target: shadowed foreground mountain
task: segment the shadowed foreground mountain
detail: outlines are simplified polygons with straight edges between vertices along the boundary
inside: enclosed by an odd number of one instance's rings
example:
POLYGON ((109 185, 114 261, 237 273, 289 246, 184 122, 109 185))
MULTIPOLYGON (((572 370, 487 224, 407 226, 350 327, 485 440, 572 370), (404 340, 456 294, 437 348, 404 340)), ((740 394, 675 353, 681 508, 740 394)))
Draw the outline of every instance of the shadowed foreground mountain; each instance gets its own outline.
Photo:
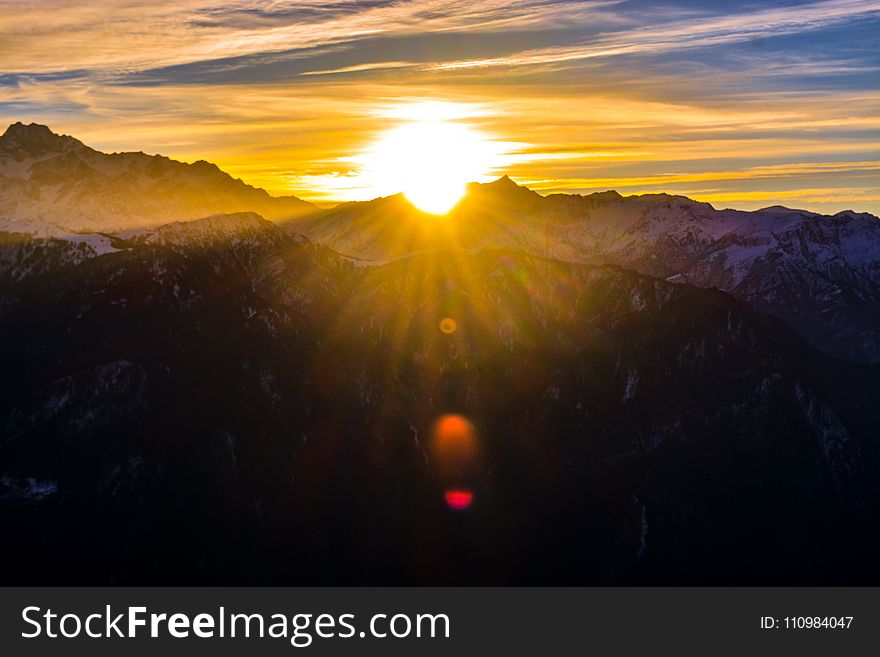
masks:
MULTIPOLYGON (((877 481, 880 367, 835 360, 812 347, 788 327, 729 295, 613 267, 550 259, 516 249, 434 250, 368 268, 250 213, 176 224, 114 240, 113 251, 97 257, 85 244, 7 236, 0 292, 0 358, 4 363, 0 404, 0 518, 4 529, 3 583, 188 583, 865 584, 880 583, 877 481), (444 505, 444 482, 429 448, 432 424, 444 413, 459 413, 475 424, 480 465, 460 482, 475 494, 471 508, 456 512, 444 505), (456 320, 452 333, 437 329, 444 317, 456 320)), ((590 197, 549 203, 598 204, 590 197)))

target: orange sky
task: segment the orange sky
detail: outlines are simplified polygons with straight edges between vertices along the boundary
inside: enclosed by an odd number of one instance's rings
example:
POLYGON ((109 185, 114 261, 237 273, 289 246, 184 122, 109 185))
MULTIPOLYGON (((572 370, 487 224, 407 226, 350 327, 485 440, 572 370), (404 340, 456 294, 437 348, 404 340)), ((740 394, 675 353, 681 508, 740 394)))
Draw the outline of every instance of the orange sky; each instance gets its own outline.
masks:
POLYGON ((777 204, 827 211, 846 209, 880 212, 880 129, 876 33, 880 25, 880 3, 868 1, 725 3, 682 0, 662 5, 630 1, 574 2, 530 1, 316 2, 188 0, 88 4, 58 0, 26 4, 0 0, 0 119, 43 122, 102 150, 145 150, 186 160, 207 159, 252 184, 322 202, 368 198, 378 190, 365 173, 365 154, 384 133, 413 119, 406 109, 427 102, 443 108, 444 119, 469 128, 490 144, 493 156, 479 179, 487 180, 505 173, 541 192, 587 192, 613 188, 625 194, 663 191, 683 194, 724 207, 753 208, 777 204))

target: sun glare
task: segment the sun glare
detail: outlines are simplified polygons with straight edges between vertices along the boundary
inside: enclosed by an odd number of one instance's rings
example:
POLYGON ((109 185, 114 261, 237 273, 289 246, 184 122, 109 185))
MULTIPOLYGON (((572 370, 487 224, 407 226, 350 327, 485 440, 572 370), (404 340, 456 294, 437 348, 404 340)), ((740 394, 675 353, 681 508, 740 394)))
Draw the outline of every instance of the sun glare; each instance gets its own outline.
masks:
POLYGON ((363 161, 376 195, 402 192, 410 202, 424 212, 440 215, 448 212, 463 198, 467 183, 482 180, 497 164, 501 145, 492 141, 476 129, 462 122, 456 113, 438 111, 452 104, 427 103, 414 108, 425 107, 424 112, 410 111, 402 116, 403 123, 386 131, 364 154, 363 161))

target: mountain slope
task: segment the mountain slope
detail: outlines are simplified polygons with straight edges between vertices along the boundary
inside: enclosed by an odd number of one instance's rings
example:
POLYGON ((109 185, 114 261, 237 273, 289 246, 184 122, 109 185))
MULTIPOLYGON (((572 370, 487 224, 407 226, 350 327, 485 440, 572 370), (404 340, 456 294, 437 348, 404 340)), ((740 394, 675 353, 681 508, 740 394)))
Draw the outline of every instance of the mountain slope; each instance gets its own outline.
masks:
POLYGON ((55 135, 47 126, 17 123, 10 126, 0 139, 0 230, 34 233, 45 236, 64 236, 83 231, 107 232, 158 225, 172 221, 193 219, 217 213, 252 211, 271 219, 289 218, 316 209, 310 204, 294 197, 277 198, 231 177, 212 164, 202 161, 186 164, 160 156, 150 156, 143 153, 122 153, 106 154, 93 150, 72 137, 55 135))
POLYGON ((619 269, 550 260, 509 250, 439 251, 366 268, 248 213, 177 224, 131 237, 111 253, 57 264, 11 283, 2 296, 12 300, 0 324, 4 376, 0 381, 0 519, 9 536, 2 567, 5 581, 148 583, 676 583, 876 583, 878 447, 877 367, 832 360, 811 348, 786 326, 716 290, 703 290, 619 269), (451 511, 442 502, 446 482, 430 449, 432 424, 444 413, 463 414, 479 432, 477 466, 455 483, 474 491, 474 505, 466 513, 451 511), (446 317, 455 319, 455 330, 438 330, 446 317))
POLYGON ((568 261, 595 264, 613 264, 647 274, 699 286, 723 288, 758 309, 786 319, 813 343, 838 356, 871 362, 880 359, 880 218, 846 211, 830 216, 777 207, 751 212, 714 209, 711 205, 665 194, 623 197, 615 192, 543 197, 504 178, 487 185, 472 185, 467 198, 445 218, 422 214, 399 196, 340 206, 296 219, 285 225, 350 256, 378 263, 440 248, 511 248, 568 261))

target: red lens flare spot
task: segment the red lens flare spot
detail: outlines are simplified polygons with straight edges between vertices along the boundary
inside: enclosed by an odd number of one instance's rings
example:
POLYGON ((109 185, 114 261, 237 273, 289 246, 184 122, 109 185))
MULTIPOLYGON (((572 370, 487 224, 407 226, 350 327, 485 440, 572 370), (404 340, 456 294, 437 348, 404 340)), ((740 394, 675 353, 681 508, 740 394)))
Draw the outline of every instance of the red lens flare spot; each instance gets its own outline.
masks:
POLYGON ((454 333, 457 329, 457 323, 453 318, 447 317, 440 321, 439 326, 440 331, 445 334, 450 334, 454 333))
POLYGON ((473 501, 473 493, 467 490, 455 489, 453 490, 445 491, 445 500, 448 507, 453 510, 459 511, 468 509, 471 505, 473 501))

